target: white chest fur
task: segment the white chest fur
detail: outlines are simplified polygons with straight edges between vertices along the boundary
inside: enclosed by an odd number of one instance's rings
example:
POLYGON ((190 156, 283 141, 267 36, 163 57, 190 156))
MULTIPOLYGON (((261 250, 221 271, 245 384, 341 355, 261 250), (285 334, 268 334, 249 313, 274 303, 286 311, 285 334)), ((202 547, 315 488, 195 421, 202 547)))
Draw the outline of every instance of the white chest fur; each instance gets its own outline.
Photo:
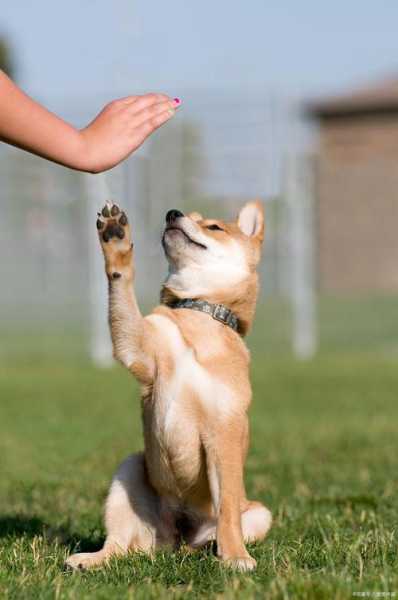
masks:
POLYGON ((157 328, 162 345, 162 350, 160 354, 160 362, 163 354, 165 360, 169 359, 173 367, 171 371, 159 365, 159 379, 155 385, 158 400, 162 406, 161 411, 163 415, 164 425, 166 430, 171 426, 174 411, 183 409, 179 404, 185 400, 184 393, 187 388, 193 392, 193 396, 199 400, 202 408, 212 416, 225 417, 234 409, 234 396, 233 391, 227 382, 220 381, 206 370, 196 359, 193 349, 186 345, 178 327, 173 321, 162 315, 152 315, 146 318, 157 328))
POLYGON ((157 370, 158 375, 154 385, 150 422, 151 431, 147 433, 151 448, 162 468, 162 487, 176 484, 166 480, 171 475, 164 472, 169 468, 181 483, 176 486, 186 488, 193 485, 200 469, 200 457, 201 435, 210 433, 200 431, 200 420, 197 413, 206 414, 206 424, 222 423, 234 409, 236 399, 232 389, 224 382, 217 379, 202 366, 196 359, 193 349, 186 345, 178 327, 172 320, 162 315, 152 315, 147 318, 156 329, 159 346, 159 362, 157 370))

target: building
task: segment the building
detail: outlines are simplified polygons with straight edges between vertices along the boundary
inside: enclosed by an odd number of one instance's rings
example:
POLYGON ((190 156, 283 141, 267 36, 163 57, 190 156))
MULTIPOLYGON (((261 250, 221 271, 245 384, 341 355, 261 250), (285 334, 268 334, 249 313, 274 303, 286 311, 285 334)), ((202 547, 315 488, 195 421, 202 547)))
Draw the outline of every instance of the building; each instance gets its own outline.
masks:
POLYGON ((324 292, 398 292, 398 77, 339 97, 330 98, 311 104, 308 111, 319 123, 319 143, 316 173, 316 183, 318 207, 318 266, 320 290, 324 292))

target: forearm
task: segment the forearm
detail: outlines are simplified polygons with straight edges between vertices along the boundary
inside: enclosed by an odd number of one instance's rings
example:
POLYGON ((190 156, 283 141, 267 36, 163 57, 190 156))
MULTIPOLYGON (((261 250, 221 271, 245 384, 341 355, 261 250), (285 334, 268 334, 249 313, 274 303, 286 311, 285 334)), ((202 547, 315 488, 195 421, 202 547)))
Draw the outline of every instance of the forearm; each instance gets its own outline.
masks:
POLYGON ((0 139, 8 143, 68 167, 81 170, 87 170, 84 160, 84 139, 79 131, 37 103, 18 88, 4 73, 0 71, 0 139))
POLYGON ((163 94, 145 94, 141 96, 130 96, 109 102, 90 124, 79 131, 40 105, 23 92, 0 70, 0 140, 18 147, 65 166, 78 170, 98 173, 114 167, 129 156, 133 152, 158 128, 169 120, 175 113, 175 109, 180 106, 180 99, 172 99, 163 94))

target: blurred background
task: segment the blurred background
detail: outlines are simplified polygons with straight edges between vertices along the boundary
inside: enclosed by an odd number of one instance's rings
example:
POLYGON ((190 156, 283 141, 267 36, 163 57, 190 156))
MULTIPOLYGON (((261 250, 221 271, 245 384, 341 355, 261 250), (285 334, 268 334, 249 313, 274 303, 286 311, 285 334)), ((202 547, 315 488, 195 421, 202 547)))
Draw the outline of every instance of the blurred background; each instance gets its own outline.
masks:
POLYGON ((107 102, 122 95, 159 90, 182 99, 183 105, 177 116, 122 165, 103 175, 77 174, 2 144, 0 148, 0 282, 0 361, 6 365, 65 359, 111 364, 106 315, 106 284, 95 229, 96 210, 111 198, 127 209, 134 226, 138 272, 136 280, 140 302, 146 307, 154 306, 167 268, 159 243, 166 210, 173 207, 198 210, 208 215, 233 218, 244 201, 258 197, 266 203, 267 232, 261 277, 262 287, 253 343, 267 354, 310 358, 319 353, 396 353, 398 349, 398 235, 398 69, 396 28, 398 5, 392 1, 319 4, 313 0, 297 3, 250 1, 188 3, 178 0, 171 4, 121 0, 112 3, 99 0, 61 3, 39 0, 34 3, 3 3, 0 12, 0 65, 25 91, 76 126, 85 126, 107 102))
POLYGON ((78 174, 0 143, 0 588, 0 598, 199 598, 251 598, 351 599, 355 593, 393 595, 398 588, 397 550, 398 318, 398 3, 394 0, 314 1, 238 0, 153 2, 141 0, 92 0, 60 2, 39 0, 0 2, 0 64, 26 92, 79 128, 86 125, 110 100, 130 94, 161 91, 182 99, 182 108, 127 161, 103 175, 78 174), (254 327, 247 341, 252 353, 251 440, 245 479, 248 497, 267 503, 274 515, 274 525, 266 541, 252 549, 260 567, 253 579, 221 571, 209 553, 164 555, 144 562, 137 556, 90 576, 69 577, 61 568, 68 552, 98 549, 103 541, 102 506, 111 475, 122 458, 142 448, 138 386, 127 372, 112 364, 106 310, 107 285, 95 225, 97 210, 110 198, 126 208, 133 226, 137 269, 136 286, 143 310, 156 306, 167 266, 159 243, 167 209, 194 209, 214 217, 234 218, 243 202, 258 197, 266 204, 267 232, 261 269, 261 290, 254 327))

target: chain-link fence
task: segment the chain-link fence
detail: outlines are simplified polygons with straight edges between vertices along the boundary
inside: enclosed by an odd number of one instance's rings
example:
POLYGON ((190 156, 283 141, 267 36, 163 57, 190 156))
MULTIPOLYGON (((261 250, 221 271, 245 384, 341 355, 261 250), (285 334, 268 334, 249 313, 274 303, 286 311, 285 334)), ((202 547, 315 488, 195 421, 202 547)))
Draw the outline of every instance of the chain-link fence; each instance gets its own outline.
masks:
MULTIPOLYGON (((354 176, 360 177, 367 195, 366 205, 355 198, 344 169, 337 171, 331 182, 340 192, 334 203, 325 203, 316 160, 306 158, 309 133, 293 102, 270 95, 254 100, 197 95, 196 103, 190 110, 184 109, 127 161, 108 173, 96 176, 76 173, 3 145, 0 151, 0 286, 0 359, 3 364, 17 361, 92 357, 98 362, 109 362, 109 337, 106 320, 106 300, 107 288, 95 227, 96 213, 108 199, 115 200, 128 212, 133 228, 137 269, 136 288, 143 310, 156 305, 167 268, 160 242, 167 209, 196 210, 206 215, 234 219, 242 203, 259 196, 266 204, 266 240, 261 268, 261 291, 252 341, 266 353, 291 352, 292 347, 300 356, 313 355, 320 337, 320 348, 335 352, 349 350, 394 352, 397 347, 398 329, 396 294, 387 291, 381 295, 373 288, 350 293, 323 289, 319 284, 326 272, 323 266, 326 260, 343 273, 349 268, 358 273, 371 263, 349 243, 365 231, 361 223, 365 220, 369 233, 370 205, 375 216, 374 197, 380 181, 369 171, 354 176), (344 232, 345 247, 337 242, 344 232), (330 244, 325 252, 325 230, 330 244), (338 217, 345 228, 334 226, 338 217)), ((382 235, 383 223, 388 223, 390 233, 395 216, 395 204, 390 200, 383 203, 382 219, 372 218, 379 235, 372 237, 372 248, 368 247, 366 257, 378 258, 376 242, 393 245, 390 237, 382 235)), ((362 248, 370 234, 365 232, 361 238, 362 248)), ((79 114, 74 122, 85 121, 79 114)))
POLYGON ((267 203, 267 236, 265 256, 261 268, 262 298, 284 296, 289 282, 289 254, 285 205, 281 198, 284 157, 291 141, 293 114, 289 102, 268 95, 255 101, 200 96, 190 111, 183 109, 174 121, 161 130, 137 153, 122 165, 104 175, 94 176, 75 173, 4 145, 1 150, 0 163, 2 217, 0 222, 1 282, 1 359, 66 355, 84 356, 89 351, 101 361, 108 353, 104 336, 106 313, 106 285, 95 229, 96 210, 107 200, 114 199, 126 209, 132 221, 135 241, 137 268, 136 287, 142 304, 149 307, 157 302, 160 286, 167 272, 160 243, 165 213, 170 208, 195 209, 209 215, 234 219, 242 203, 258 196, 267 203))

